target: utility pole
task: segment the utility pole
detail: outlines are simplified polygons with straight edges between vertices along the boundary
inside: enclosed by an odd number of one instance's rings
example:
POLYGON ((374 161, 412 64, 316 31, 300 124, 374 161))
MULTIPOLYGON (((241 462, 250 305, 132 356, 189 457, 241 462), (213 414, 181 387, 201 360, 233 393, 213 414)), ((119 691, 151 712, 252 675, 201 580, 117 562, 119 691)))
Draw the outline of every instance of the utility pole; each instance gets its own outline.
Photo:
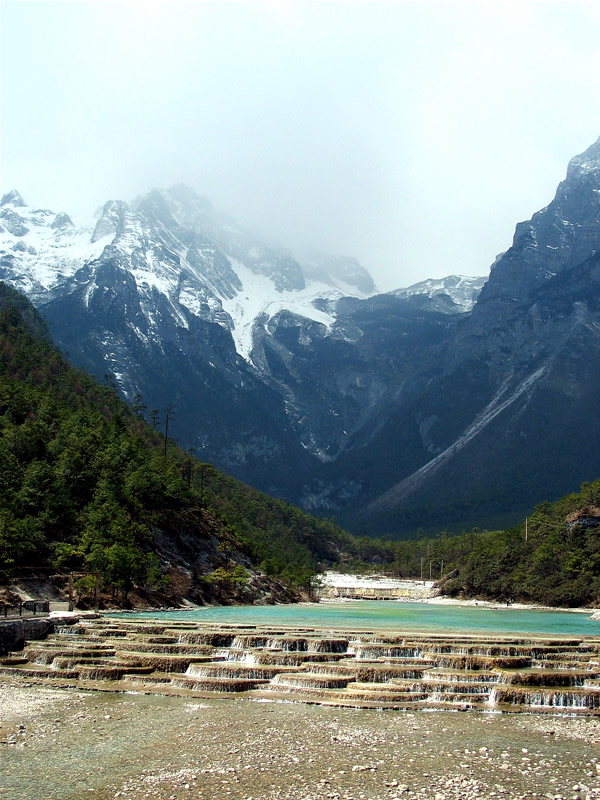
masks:
POLYGON ((526 518, 525 523, 525 540, 527 543, 528 539, 528 518, 526 518))

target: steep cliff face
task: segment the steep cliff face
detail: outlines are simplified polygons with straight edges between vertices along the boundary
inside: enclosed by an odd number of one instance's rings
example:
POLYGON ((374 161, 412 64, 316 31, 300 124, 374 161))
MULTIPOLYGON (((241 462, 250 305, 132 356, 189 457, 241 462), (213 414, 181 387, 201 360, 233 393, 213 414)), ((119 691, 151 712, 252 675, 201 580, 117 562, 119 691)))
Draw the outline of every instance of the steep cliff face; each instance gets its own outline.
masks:
POLYGON ((569 163, 565 180, 559 184, 554 198, 548 206, 534 214, 530 220, 517 224, 512 246, 496 263, 492 269, 489 280, 483 289, 479 300, 482 307, 492 299, 522 302, 528 298, 543 284, 557 274, 575 269, 600 250, 600 226, 599 217, 600 195, 600 139, 583 153, 573 158, 569 163))
POLYGON ((596 413, 600 374, 600 146, 598 142, 572 161, 553 201, 528 222, 518 224, 512 248, 498 260, 472 312, 459 321, 444 348, 437 374, 419 397, 418 412, 399 408, 395 417, 400 428, 410 419, 426 421, 426 435, 421 427, 421 440, 427 444, 430 457, 380 494, 368 507, 371 525, 435 524, 438 520, 510 521, 544 498, 554 498, 600 471, 596 449, 583 443, 598 441, 600 430, 596 413))

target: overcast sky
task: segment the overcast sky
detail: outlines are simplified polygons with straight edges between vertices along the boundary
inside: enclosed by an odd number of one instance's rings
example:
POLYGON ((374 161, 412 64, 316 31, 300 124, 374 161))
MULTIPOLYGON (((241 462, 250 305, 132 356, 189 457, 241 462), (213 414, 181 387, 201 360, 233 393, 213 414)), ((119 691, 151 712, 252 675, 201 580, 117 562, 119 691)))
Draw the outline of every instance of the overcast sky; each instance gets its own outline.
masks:
POLYGON ((382 291, 453 273, 485 275, 496 254, 510 246, 515 224, 550 202, 571 158, 600 137, 600 9, 592 2, 459 3, 455 2, 175 2, 16 2, 1 0, 1 188, 18 188, 29 205, 67 211, 82 223, 107 199, 131 199, 138 194, 182 181, 264 237, 292 247, 311 245, 329 252, 358 256, 382 291))

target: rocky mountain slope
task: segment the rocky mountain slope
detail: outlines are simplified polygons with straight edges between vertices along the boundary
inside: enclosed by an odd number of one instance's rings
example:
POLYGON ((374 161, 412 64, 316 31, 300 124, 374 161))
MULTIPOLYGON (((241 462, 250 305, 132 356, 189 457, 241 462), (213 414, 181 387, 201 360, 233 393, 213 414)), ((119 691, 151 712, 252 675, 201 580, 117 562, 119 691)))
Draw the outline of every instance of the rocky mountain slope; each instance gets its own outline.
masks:
POLYGON ((539 499, 557 497, 600 472, 597 448, 586 446, 598 434, 594 410, 598 387, 598 241, 600 237, 600 143, 572 160, 552 202, 516 229, 512 247, 496 259, 488 281, 452 276, 383 295, 376 294, 369 274, 353 259, 304 254, 297 258, 264 244, 184 186, 152 192, 131 204, 107 202, 93 229, 76 229, 67 215, 29 209, 16 192, 4 196, 0 210, 0 277, 26 293, 47 316, 53 335, 74 362, 100 376, 109 372, 127 399, 140 391, 149 410, 176 406, 172 429, 180 444, 253 485, 321 513, 332 514, 361 530, 393 533, 437 526, 511 522, 539 499))
POLYGON ((369 514, 383 520, 411 519, 424 525, 444 512, 449 523, 469 515, 472 519, 514 519, 544 497, 557 497, 600 471, 595 445, 600 432, 596 410, 600 378, 600 140, 570 163, 565 181, 561 183, 552 202, 527 222, 517 225, 512 247, 497 261, 471 313, 460 320, 443 348, 435 377, 418 395, 418 408, 400 407, 390 419, 387 434, 398 441, 408 422, 419 423, 422 442, 427 436, 427 458, 369 504, 369 514))

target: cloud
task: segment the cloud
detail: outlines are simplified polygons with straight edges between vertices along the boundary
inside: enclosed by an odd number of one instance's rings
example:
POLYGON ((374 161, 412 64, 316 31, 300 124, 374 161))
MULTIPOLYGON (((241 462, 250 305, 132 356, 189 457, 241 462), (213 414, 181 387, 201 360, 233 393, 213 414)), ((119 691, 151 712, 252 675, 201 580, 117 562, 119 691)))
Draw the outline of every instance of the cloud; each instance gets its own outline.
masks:
POLYGON ((357 255, 385 290, 449 272, 484 274, 497 252, 509 246, 515 223, 549 202, 570 158, 598 137, 597 36, 599 13, 593 4, 493 4, 422 2, 293 3, 69 2, 18 3, 5 0, 2 4, 2 185, 18 187, 28 202, 86 215, 111 196, 128 199, 153 187, 184 181, 245 224, 289 245, 313 244, 329 251, 357 255))

